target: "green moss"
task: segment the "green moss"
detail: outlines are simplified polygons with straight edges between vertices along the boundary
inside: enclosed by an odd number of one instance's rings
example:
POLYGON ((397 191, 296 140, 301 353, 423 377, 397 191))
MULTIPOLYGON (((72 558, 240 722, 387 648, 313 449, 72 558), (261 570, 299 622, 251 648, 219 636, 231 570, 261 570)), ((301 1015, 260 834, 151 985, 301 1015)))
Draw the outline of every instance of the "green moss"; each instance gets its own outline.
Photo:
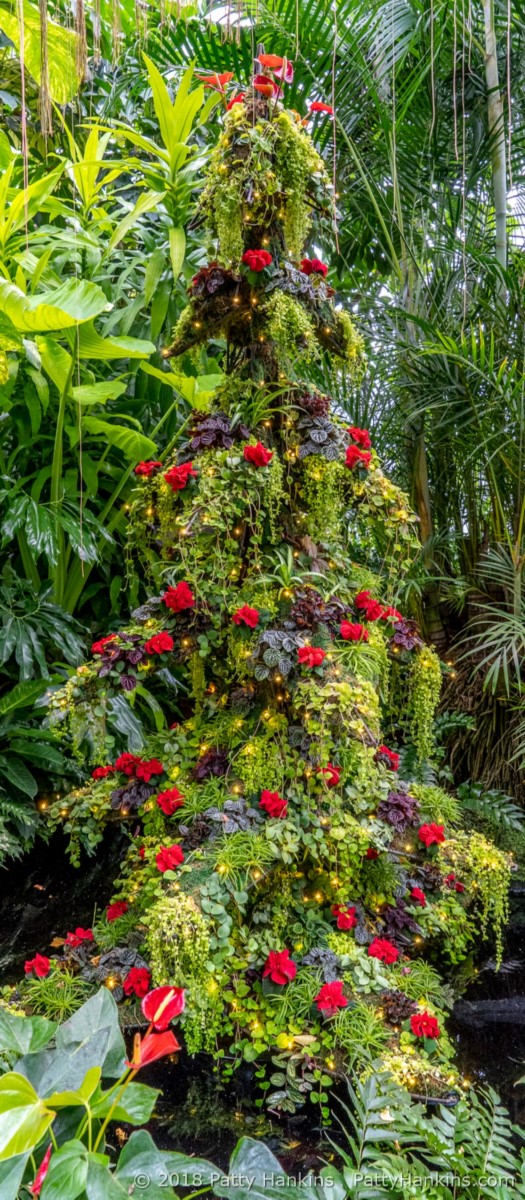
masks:
POLYGON ((300 355, 302 362, 311 361, 318 353, 314 330, 311 320, 300 303, 292 297, 280 291, 276 291, 267 307, 267 336, 274 342, 280 367, 289 366, 300 355))

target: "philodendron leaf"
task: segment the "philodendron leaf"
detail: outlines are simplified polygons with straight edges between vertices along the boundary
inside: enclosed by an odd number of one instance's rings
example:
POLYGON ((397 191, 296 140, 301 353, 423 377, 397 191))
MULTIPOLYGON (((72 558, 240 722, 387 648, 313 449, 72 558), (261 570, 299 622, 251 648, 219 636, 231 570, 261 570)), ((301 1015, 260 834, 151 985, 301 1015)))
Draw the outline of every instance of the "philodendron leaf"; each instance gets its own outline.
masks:
POLYGON ((157 450, 156 445, 152 440, 141 433, 121 425, 113 424, 95 417, 84 417, 83 424, 85 431, 99 438, 107 444, 114 446, 121 450, 128 459, 134 462, 144 459, 153 458, 157 450))
POLYGON ((40 1195, 40 1200, 71 1200, 75 1200, 84 1192, 88 1172, 89 1156, 86 1146, 79 1139, 71 1139, 51 1155, 48 1171, 40 1195))
POLYGON ((41 1016, 20 1016, 0 1006, 0 1052, 16 1052, 20 1054, 38 1051, 48 1044, 56 1031, 57 1025, 41 1016))
POLYGON ((79 327, 78 334, 74 336, 77 342, 78 354, 81 359, 85 359, 105 361, 117 359, 127 359, 146 358, 155 352, 155 346, 153 342, 130 337, 103 337, 94 329, 93 325, 88 323, 79 327))
POLYGON ((56 331, 75 326, 91 320, 107 308, 107 299, 102 289, 86 280, 76 280, 71 278, 57 288, 29 296, 13 284, 6 281, 0 281, 0 312, 5 313, 19 332, 36 332, 56 331))
POLYGON ((9 1072, 0 1079, 0 1161, 32 1151, 39 1143, 56 1115, 40 1098, 30 1082, 23 1076, 15 1072, 9 1072))

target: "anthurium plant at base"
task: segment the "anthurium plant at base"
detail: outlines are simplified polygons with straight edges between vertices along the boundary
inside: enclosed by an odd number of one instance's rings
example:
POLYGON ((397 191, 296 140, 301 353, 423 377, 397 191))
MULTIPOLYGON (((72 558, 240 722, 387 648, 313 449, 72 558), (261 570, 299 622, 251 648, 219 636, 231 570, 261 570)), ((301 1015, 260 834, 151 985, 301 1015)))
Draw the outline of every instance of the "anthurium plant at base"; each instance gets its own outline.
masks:
POLYGON ((227 82, 209 79, 225 96, 224 130, 210 168, 200 211, 216 241, 213 261, 195 276, 167 358, 193 354, 209 339, 221 339, 224 376, 207 411, 193 416, 172 460, 138 462, 130 525, 129 581, 144 596, 127 628, 103 631, 92 646, 92 656, 50 700, 50 726, 86 767, 86 783, 49 812, 52 825, 64 825, 76 861, 84 847, 91 853, 112 821, 129 828, 130 842, 110 911, 89 931, 70 932, 50 971, 73 970, 90 983, 107 982, 123 1005, 132 1006, 153 985, 186 989, 180 1032, 188 1049, 255 1063, 261 1088, 272 1108, 292 1109, 309 1095, 326 1114, 333 1075, 379 1061, 417 1093, 441 1097, 459 1085, 444 1021, 451 996, 435 967, 464 958, 475 942, 477 913, 502 924, 511 861, 481 837, 470 854, 460 827, 461 811, 449 803, 450 822, 439 821, 439 790, 398 780, 399 748, 383 742, 382 721, 410 739, 420 759, 429 755, 432 715, 439 697, 440 661, 396 604, 396 582, 411 565, 417 540, 407 498, 384 476, 367 430, 347 425, 323 394, 300 377, 303 365, 326 353, 357 382, 365 368, 362 339, 336 304, 327 266, 316 254, 331 233, 336 215, 333 189, 301 118, 282 103, 291 64, 263 56, 245 97, 228 108, 227 82), (132 722, 107 723, 116 703, 131 715, 147 681, 158 730, 141 741, 132 722), (389 679, 406 679, 406 706, 397 714, 389 679), (497 880, 497 902, 490 907, 491 879, 497 880))

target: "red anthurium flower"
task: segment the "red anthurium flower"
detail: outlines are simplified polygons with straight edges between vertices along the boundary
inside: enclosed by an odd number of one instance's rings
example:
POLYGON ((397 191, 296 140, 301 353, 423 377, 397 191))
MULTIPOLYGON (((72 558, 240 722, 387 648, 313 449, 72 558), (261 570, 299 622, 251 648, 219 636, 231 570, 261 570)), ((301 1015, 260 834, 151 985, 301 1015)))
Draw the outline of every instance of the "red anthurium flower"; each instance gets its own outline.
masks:
POLYGON ((331 909, 332 915, 336 917, 337 929, 347 931, 355 928, 358 922, 356 914, 356 910, 355 906, 341 905, 334 905, 331 909))
POLYGON ((24 970, 26 974, 32 973, 39 978, 44 978, 48 975, 50 968, 50 959, 47 957, 37 953, 34 958, 25 962, 24 966, 24 970))
POLYGON ((231 98, 227 105, 227 111, 231 110, 235 104, 240 103, 244 101, 244 93, 239 93, 231 98))
POLYGON ((184 797, 180 791, 175 787, 157 794, 156 801, 157 805, 166 816, 171 816, 176 810, 184 805, 184 797))
POLYGON ((302 665, 312 668, 320 666, 326 656, 326 652, 321 648, 317 647, 305 646, 299 648, 297 652, 298 656, 298 662, 302 665))
POLYGON ((347 1006, 348 1002, 343 993, 343 981, 334 981, 329 983, 324 984, 314 999, 318 1009, 327 1017, 333 1016, 339 1009, 347 1006))
POLYGON ((77 948, 85 942, 93 942, 94 938, 92 929, 85 929, 81 927, 77 927, 74 932, 68 932, 65 941, 65 945, 71 948, 77 948))
POLYGON ((310 112, 315 112, 328 114, 333 116, 334 110, 331 105, 318 101, 314 101, 309 105, 310 112))
POLYGON ((290 958, 288 948, 281 951, 270 951, 263 970, 263 978, 269 977, 271 981, 281 986, 283 986, 290 982, 295 978, 297 971, 296 963, 290 958))
POLYGON ((271 792, 268 790, 262 790, 259 805, 271 818, 285 818, 287 815, 287 801, 280 796, 278 792, 271 792))
POLYGON ((184 862, 184 855, 180 845, 174 844, 170 847, 164 847, 156 854, 156 865, 162 874, 168 870, 173 870, 184 862))
POLYGON ((258 610, 247 605, 244 605, 236 610, 232 617, 232 622, 238 626, 242 623, 253 630, 256 627, 259 621, 259 614, 258 610))
POLYGON ((91 650, 93 654, 102 654, 104 651, 106 645, 114 641, 117 636, 116 634, 111 634, 96 641, 92 643, 91 650))
POLYGON ((368 950, 368 955, 381 961, 387 964, 392 964, 396 962, 399 957, 399 950, 387 939, 375 937, 370 944, 368 950))
POLYGON ((110 923, 118 919, 128 911, 128 905, 126 901, 116 901, 109 905, 106 910, 106 919, 110 923))
POLYGON ((162 467, 162 463, 159 461, 145 461, 138 463, 133 472, 138 476, 149 477, 162 467))
POLYGON ((451 872, 445 877, 443 881, 447 887, 453 888, 456 892, 461 893, 465 892, 465 885, 456 879, 455 873, 451 872))
POLYGON ((135 775, 137 766, 140 761, 140 758, 126 751, 117 758, 114 765, 116 770, 120 771, 130 777, 135 775))
POLYGON ((264 249, 258 249, 254 250, 248 250, 243 254, 241 262, 254 272, 259 273, 271 264, 273 260, 272 254, 264 249))
POLYGON ((164 766, 159 760, 154 759, 139 762, 136 769, 136 776, 148 783, 154 775, 162 774, 164 771, 164 766))
POLYGON ((260 65, 269 69, 279 78, 284 78, 285 83, 292 83, 294 74, 293 65, 287 58, 283 58, 272 54, 262 54, 258 56, 257 61, 260 65))
POLYGON ((413 886, 410 892, 410 898, 417 904, 423 908, 427 907, 427 902, 426 897, 423 891, 419 887, 413 886))
POLYGON ((258 468, 267 466, 273 457, 273 452, 269 451, 259 442, 255 445, 247 445, 244 447, 243 454, 245 461, 253 465, 258 468))
POLYGON ((190 477, 197 477, 197 473, 193 468, 192 462, 187 462, 178 466, 174 466, 164 474, 164 478, 174 492, 182 490, 186 487, 190 477))
POLYGON ((327 265, 317 258, 310 259, 304 258, 301 262, 300 266, 301 272, 309 276, 313 274, 323 276, 321 277, 326 277, 328 270, 327 265))
POLYGON ((318 774, 323 774, 326 785, 330 788, 338 786, 340 782, 341 772, 340 768, 329 763, 326 766, 318 769, 318 774))
POLYGON ((205 87, 209 87, 219 91, 224 92, 225 87, 233 78, 233 72, 225 72, 220 74, 216 73, 206 76, 198 75, 197 77, 199 81, 203 82, 205 87))
POLYGON ((442 844, 445 840, 444 826, 433 823, 424 824, 419 828, 418 835, 419 839, 427 848, 434 844, 442 844))
POLYGON ((34 1197, 39 1197, 45 1179, 48 1172, 52 1150, 52 1145, 50 1144, 43 1158, 33 1183, 29 1188, 30 1195, 34 1197))
POLYGON ((182 581, 175 586, 169 586, 166 591, 161 597, 166 606, 174 612, 179 612, 185 609, 194 607, 195 603, 195 598, 189 586, 186 582, 182 581))
POLYGON ((368 847, 364 856, 367 860, 376 860, 379 856, 379 851, 373 847, 368 847))
POLYGON ((436 1039, 440 1037, 441 1033, 437 1019, 425 1011, 426 1012, 413 1014, 410 1019, 411 1030, 414 1036, 423 1038, 436 1039))
POLYGON ((369 633, 365 626, 359 623, 353 623, 346 621, 342 621, 340 627, 340 634, 343 639, 349 641, 368 641, 369 637, 369 633))
POLYGON ((93 779, 96 780, 105 778, 114 773, 115 767, 109 764, 104 766, 100 766, 94 769, 91 774, 93 779))
POLYGON ((180 1045, 172 1031, 171 1030, 161 1033, 149 1033, 142 1040, 140 1034, 135 1034, 133 1057, 132 1063, 128 1061, 126 1065, 135 1071, 157 1060, 181 1049, 180 1045))
POLYGON ((395 621, 404 619, 402 614, 393 606, 387 606, 382 609, 381 615, 381 619, 389 619, 395 621))
POLYGON ((155 635, 154 635, 144 644, 144 648, 147 654, 154 654, 161 653, 173 650, 174 646, 174 641, 170 634, 166 632, 161 632, 155 635))
POLYGON ((144 997, 148 992, 151 982, 151 976, 148 968, 136 967, 132 967, 123 981, 123 990, 127 996, 135 995, 140 998, 144 997))
POLYGON ((253 80, 253 87, 261 94, 269 98, 279 93, 279 90, 274 82, 266 76, 258 73, 253 80))
POLYGON ((384 764, 390 769, 394 771, 397 771, 399 767, 400 758, 399 754, 391 750, 385 745, 381 744, 377 749, 374 757, 376 762, 384 764))
POLYGON ((379 602, 372 597, 369 591, 365 590, 357 594, 354 601, 357 608, 364 611, 367 620, 372 621, 379 619, 382 615, 383 609, 379 602))
POLYGON ((361 449, 367 450, 371 448, 371 442, 370 435, 368 431, 355 426, 352 426, 347 429, 355 443, 361 447, 361 449))
POLYGON ((345 466, 352 470, 357 466, 361 465, 367 469, 369 468, 371 459, 371 452, 362 450, 357 445, 352 445, 347 447, 345 459, 345 466))
POLYGON ((185 996, 184 989, 172 986, 165 986, 154 989, 143 998, 141 1007, 143 1014, 148 1022, 158 1031, 163 1031, 167 1029, 171 1021, 181 1014, 185 1006, 185 996))

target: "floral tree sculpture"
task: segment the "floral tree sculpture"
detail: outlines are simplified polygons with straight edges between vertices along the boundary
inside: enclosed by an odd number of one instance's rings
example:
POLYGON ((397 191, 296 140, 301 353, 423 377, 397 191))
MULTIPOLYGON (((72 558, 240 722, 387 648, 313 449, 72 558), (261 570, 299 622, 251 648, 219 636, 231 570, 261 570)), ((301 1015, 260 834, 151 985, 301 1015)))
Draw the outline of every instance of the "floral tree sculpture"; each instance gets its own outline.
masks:
MULTIPOLYGON (((362 342, 349 316, 336 305, 326 265, 317 255, 333 233, 334 191, 301 116, 286 109, 283 97, 293 66, 273 55, 259 54, 251 87, 228 98, 229 77, 209 77, 224 99, 224 126, 202 195, 201 212, 215 245, 215 258, 197 272, 166 358, 178 360, 213 340, 225 373, 209 408, 194 411, 172 459, 138 463, 130 519, 130 587, 148 586, 130 625, 96 640, 92 657, 51 700, 51 720, 93 776, 50 815, 70 832, 74 855, 97 844, 104 824, 117 819, 129 829, 130 843, 111 907, 92 931, 77 930, 65 952, 86 981, 109 982, 125 1005, 156 984, 186 988, 181 1029, 188 1051, 232 1052, 234 1061, 262 1059, 259 1076, 273 1106, 292 1107, 309 1091, 323 1104, 334 1070, 377 1059, 416 1091, 442 1095, 457 1081, 442 1018, 450 995, 435 966, 462 960, 473 940, 477 907, 487 928, 502 928, 509 862, 478 834, 476 847, 462 830, 458 802, 438 787, 399 780, 399 747, 409 741, 413 759, 427 759, 440 681, 440 661, 395 605, 396 586, 413 558, 416 531, 407 499, 383 474, 367 430, 348 425, 327 396, 303 380, 308 367, 329 355, 334 366, 357 380, 365 368, 362 342), (159 729, 141 742, 134 700, 151 706, 159 729), (175 687, 178 721, 164 699, 175 687)), ((330 106, 313 102, 310 120, 332 120, 330 106)), ((56 958, 46 971, 64 969, 56 958)))

